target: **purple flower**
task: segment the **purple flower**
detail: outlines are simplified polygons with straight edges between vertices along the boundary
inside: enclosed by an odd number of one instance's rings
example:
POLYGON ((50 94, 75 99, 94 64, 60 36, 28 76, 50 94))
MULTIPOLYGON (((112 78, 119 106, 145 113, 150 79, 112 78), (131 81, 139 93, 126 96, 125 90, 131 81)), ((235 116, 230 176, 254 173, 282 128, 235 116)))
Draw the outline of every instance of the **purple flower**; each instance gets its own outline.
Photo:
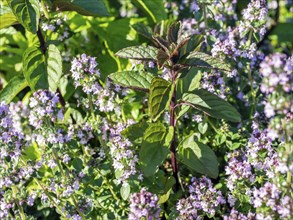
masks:
POLYGON ((185 219, 196 219, 199 215, 198 211, 202 211, 205 214, 214 215, 221 204, 225 204, 226 202, 225 198, 222 195, 221 191, 215 189, 212 184, 211 180, 205 177, 196 179, 194 176, 191 180, 191 185, 188 186, 190 195, 186 198, 180 199, 177 203, 176 208, 179 214, 178 220, 185 219))
POLYGON ((158 198, 156 195, 149 192, 144 188, 143 187, 140 191, 140 192, 132 194, 130 197, 130 211, 128 217, 129 220, 140 220, 141 218, 145 218, 149 220, 152 220, 159 219, 160 214, 160 210, 161 211, 158 204, 158 198))

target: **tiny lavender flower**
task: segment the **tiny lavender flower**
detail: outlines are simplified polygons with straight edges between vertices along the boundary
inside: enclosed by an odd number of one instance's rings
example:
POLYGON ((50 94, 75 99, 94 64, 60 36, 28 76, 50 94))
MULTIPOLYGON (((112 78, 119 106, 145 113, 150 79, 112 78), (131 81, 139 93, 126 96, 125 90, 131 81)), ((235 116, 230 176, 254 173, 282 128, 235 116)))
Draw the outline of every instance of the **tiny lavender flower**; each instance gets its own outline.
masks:
POLYGON ((156 195, 149 192, 144 188, 143 187, 140 191, 140 192, 132 194, 130 197, 130 210, 128 218, 130 220, 139 220, 143 218, 150 220, 155 220, 159 219, 160 213, 160 209, 158 203, 157 205, 158 199, 156 195))
POLYGON ((189 187, 189 191, 190 195, 187 198, 179 200, 176 206, 179 213, 178 220, 189 219, 197 219, 201 215, 201 210, 203 213, 203 215, 214 216, 221 204, 225 204, 227 202, 222 195, 221 191, 215 189, 212 184, 211 180, 205 177, 197 178, 193 177, 191 180, 191 184, 189 187))

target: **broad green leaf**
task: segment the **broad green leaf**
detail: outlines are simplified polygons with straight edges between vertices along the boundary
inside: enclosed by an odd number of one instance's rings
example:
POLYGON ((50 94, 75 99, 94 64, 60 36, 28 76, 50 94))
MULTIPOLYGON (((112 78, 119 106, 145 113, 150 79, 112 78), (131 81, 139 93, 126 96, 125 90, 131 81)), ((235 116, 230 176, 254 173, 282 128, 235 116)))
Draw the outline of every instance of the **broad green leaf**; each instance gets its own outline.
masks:
POLYGON ((13 77, 4 88, 4 89, 0 91, 0 102, 3 101, 8 104, 8 103, 12 101, 15 96, 26 87, 28 86, 28 85, 26 81, 22 75, 13 77))
POLYGON ((167 129, 166 128, 163 123, 151 123, 144 133, 143 139, 145 141, 143 142, 152 143, 164 141, 163 140, 166 134, 167 129))
POLYGON ((239 122, 241 121, 241 117, 240 115, 234 107, 226 101, 218 97, 218 96, 207 91, 202 89, 198 89, 200 90, 196 90, 191 93, 187 93, 183 94, 182 100, 185 102, 189 103, 195 108, 199 110, 204 112, 212 117, 220 119, 223 119, 234 122, 239 122))
POLYGON ((17 23, 18 23, 17 19, 13 13, 12 12, 10 8, 6 6, 1 6, 0 11, 0 29, 8 27, 17 23))
POLYGON ((183 65, 189 66, 202 68, 206 68, 220 70, 229 72, 232 71, 232 66, 227 63, 219 59, 202 52, 194 51, 195 52, 191 52, 183 62, 183 65))
POLYGON ((177 94, 175 95, 179 98, 180 96, 181 98, 184 93, 191 92, 195 90, 199 87, 201 78, 201 74, 199 71, 195 71, 194 67, 193 69, 192 67, 188 73, 187 73, 185 77, 181 78, 179 78, 176 87, 177 85, 177 90, 176 88, 177 94))
POLYGON ((35 47, 30 47, 24 52, 23 59, 23 70, 24 76, 25 78, 32 90, 43 89, 48 89, 48 81, 46 68, 45 63, 45 57, 41 50, 39 48, 35 47))
POLYGON ((191 169, 199 173, 209 176, 213 178, 217 178, 218 174, 218 165, 217 158, 214 152, 208 146, 197 141, 196 142, 196 137, 194 133, 186 138, 180 143, 178 147, 178 151, 179 161, 186 165, 187 166, 191 169))
POLYGON ((58 49, 55 45, 52 44, 48 46, 46 57, 39 48, 35 47, 28 48, 24 53, 23 58, 23 71, 25 78, 32 90, 43 89, 49 89, 52 91, 56 91, 60 79, 62 74, 62 61, 60 53, 58 49))
POLYGON ((131 189, 129 184, 128 183, 124 183, 120 189, 120 194, 123 200, 127 200, 130 194, 131 189))
POLYGON ((59 11, 74 11, 82 15, 89 16, 108 16, 109 14, 107 8, 102 0, 57 0, 52 0, 53 6, 53 7, 59 11))
POLYGON ((135 5, 139 8, 143 10, 151 19, 154 23, 158 23, 158 22, 167 18, 167 15, 165 9, 163 0, 146 0, 148 1, 142 0, 132 0, 135 5))
POLYGON ((142 170, 145 176, 147 176, 147 177, 152 175, 156 172, 158 168, 166 158, 169 152, 168 148, 164 145, 165 141, 166 132, 166 128, 163 124, 159 123, 152 123, 146 130, 144 134, 142 145, 139 156, 140 161, 142 170))
POLYGON ((142 138, 145 132, 149 125, 147 122, 138 122, 140 123, 133 124, 124 129, 121 133, 124 137, 128 139, 132 142, 134 142, 139 139, 142 138))
POLYGON ((157 48, 150 46, 144 46, 140 45, 142 46, 133 46, 124 48, 118 51, 115 55, 119 56, 119 57, 131 59, 138 60, 156 60, 157 56, 157 48))
POLYGON ((154 75, 150 73, 142 71, 125 71, 121 72, 118 72, 110 74, 109 77, 115 83, 120 85, 124 87, 130 88, 135 90, 135 89, 139 90, 148 91, 150 87, 152 79, 154 78, 154 75))
POLYGON ((150 89, 149 100, 149 110, 151 118, 155 121, 159 118, 164 111, 169 105, 171 100, 173 89, 173 87, 171 83, 161 78, 155 77, 152 81, 150 89))
POLYGON ((8 0, 8 3, 13 13, 16 17, 19 22, 24 26, 24 28, 33 33, 36 33, 38 29, 39 21, 40 18, 39 3, 37 0, 8 0))

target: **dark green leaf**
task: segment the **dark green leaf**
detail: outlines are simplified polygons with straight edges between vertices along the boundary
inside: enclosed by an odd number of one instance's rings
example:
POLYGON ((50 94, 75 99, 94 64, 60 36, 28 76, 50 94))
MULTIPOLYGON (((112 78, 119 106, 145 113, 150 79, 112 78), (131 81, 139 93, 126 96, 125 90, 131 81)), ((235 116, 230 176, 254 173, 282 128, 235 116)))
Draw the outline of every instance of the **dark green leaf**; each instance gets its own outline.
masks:
POLYGON ((19 22, 24 26, 24 28, 33 33, 36 33, 38 29, 39 19, 40 19, 39 4, 37 0, 29 0, 31 1, 25 0, 8 0, 8 3, 13 13, 16 17, 19 22))
POLYGON ((22 75, 20 76, 16 76, 12 78, 0 93, 0 102, 3 101, 8 104, 8 103, 12 101, 15 96, 26 87, 28 86, 27 82, 26 81, 22 75))
POLYGON ((232 67, 227 63, 219 59, 202 52, 194 51, 195 52, 191 52, 183 62, 184 62, 183 65, 191 66, 193 67, 206 68, 220 70, 229 72, 232 71, 232 67))
POLYGON ((198 89, 200 90, 196 90, 191 93, 187 93, 183 94, 183 101, 192 104, 193 107, 199 110, 204 112, 212 117, 220 119, 223 119, 234 122, 239 122, 241 121, 241 117, 240 115, 234 107, 224 100, 218 97, 218 96, 207 91, 202 89, 198 89))
POLYGON ((108 16, 109 14, 107 9, 103 1, 103 0, 56 0, 52 0, 54 8, 59 11, 75 11, 80 14, 82 15, 89 16, 108 16))
POLYGON ((31 47, 27 49, 24 53, 23 58, 23 71, 25 78, 32 90, 43 89, 49 89, 52 91, 56 91, 60 78, 62 74, 62 62, 60 53, 58 49, 55 45, 52 44, 48 47, 46 57, 39 48, 35 47, 31 47))
POLYGON ((127 47, 120 50, 114 55, 116 55, 120 57, 125 58, 139 60, 156 60, 157 56, 157 48, 150 46, 130 46, 132 47, 127 47))
POLYGON ((199 48, 201 44, 203 41, 203 36, 201 35, 192 35, 187 42, 181 49, 181 53, 183 54, 187 54, 193 51, 197 48, 199 48))
POLYGON ((149 110, 151 118, 155 121, 157 120, 164 111, 169 105, 171 100, 173 89, 173 87, 171 83, 161 78, 155 77, 152 81, 150 89, 149 100, 149 110))
POLYGON ((195 90, 199 87, 201 78, 201 73, 197 71, 193 68, 192 67, 185 77, 179 79, 177 83, 177 97, 182 97, 182 94, 189 92, 191 92, 195 90))
POLYGON ((40 49, 36 47, 30 47, 24 52, 23 59, 23 70, 24 76, 25 78, 32 90, 43 89, 48 89, 48 82, 47 73, 45 65, 45 57, 40 49))
POLYGON ((124 72, 119 72, 113 73, 108 76, 113 82, 127 88, 135 89, 144 91, 148 91, 150 88, 151 82, 154 77, 154 75, 150 73, 142 71, 122 71, 124 72))
POLYGON ((149 126, 147 122, 140 122, 129 126, 122 131, 121 133, 124 137, 128 139, 132 142, 136 141, 138 139, 142 138, 145 132, 145 131, 148 127, 149 126))
POLYGON ((169 151, 165 144, 166 144, 166 133, 166 128, 163 124, 159 123, 152 123, 146 130, 144 134, 142 145, 139 156, 142 170, 145 176, 150 176, 154 174, 158 168, 166 158, 168 154, 169 151))
POLYGON ((199 173, 209 176, 213 178, 217 178, 218 174, 218 165, 217 158, 215 154, 208 146, 197 141, 196 142, 196 137, 194 133, 183 140, 178 147, 178 151, 179 161, 186 165, 187 166, 191 169, 199 173))

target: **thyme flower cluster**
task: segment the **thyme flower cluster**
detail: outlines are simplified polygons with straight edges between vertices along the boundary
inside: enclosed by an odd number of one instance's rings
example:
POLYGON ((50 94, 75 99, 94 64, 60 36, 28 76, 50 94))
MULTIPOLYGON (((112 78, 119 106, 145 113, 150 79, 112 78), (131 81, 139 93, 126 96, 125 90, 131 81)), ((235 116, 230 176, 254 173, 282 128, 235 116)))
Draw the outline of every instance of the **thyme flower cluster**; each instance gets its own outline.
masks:
POLYGON ((130 197, 130 210, 128 218, 130 220, 138 220, 144 218, 150 220, 154 220, 159 219, 160 213, 161 212, 160 208, 158 204, 158 199, 157 195, 153 194, 152 193, 147 191, 146 188, 141 188, 140 192, 132 194, 130 197))
POLYGON ((209 217, 211 217, 215 215, 220 206, 226 203, 226 201, 222 194, 222 192, 214 187, 210 179, 206 177, 198 178, 193 177, 191 180, 191 184, 188 186, 189 190, 189 197, 179 200, 176 206, 177 212, 178 210, 179 215, 177 219, 179 220, 188 219, 196 219, 201 216, 201 212, 209 217))

